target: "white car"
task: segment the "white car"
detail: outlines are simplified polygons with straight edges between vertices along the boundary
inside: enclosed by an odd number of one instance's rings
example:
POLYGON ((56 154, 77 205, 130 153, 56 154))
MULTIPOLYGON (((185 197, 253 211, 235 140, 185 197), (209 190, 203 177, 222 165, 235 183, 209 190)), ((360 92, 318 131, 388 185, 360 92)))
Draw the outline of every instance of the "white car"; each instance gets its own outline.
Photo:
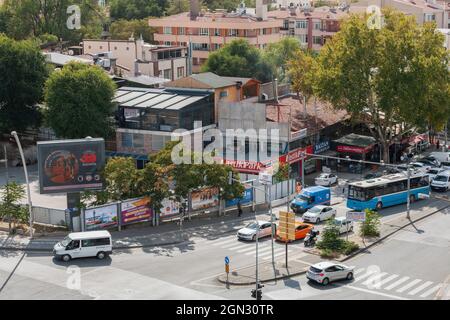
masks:
POLYGON ((338 178, 335 174, 329 173, 322 173, 317 177, 315 179, 315 184, 321 186, 326 186, 328 187, 336 183, 337 183, 338 178))
POLYGON ((430 185, 432 190, 441 191, 448 191, 450 187, 450 172, 449 170, 445 170, 445 171, 438 174, 437 174, 433 180, 430 185))
MULTIPOLYGON (((333 224, 337 226, 339 230, 339 234, 345 233, 353 231, 354 225, 353 221, 349 220, 345 217, 337 217, 333 220, 333 224)), ((327 228, 327 226, 324 227, 327 228)))
POLYGON ((415 169, 423 172, 427 172, 433 168, 429 165, 421 162, 414 162, 410 165, 415 169))
POLYGON ((436 176, 437 175, 445 171, 445 169, 437 168, 433 168, 429 170, 428 173, 429 179, 431 183, 436 176))
POLYGON ((324 285, 328 285, 331 282, 344 279, 348 280, 352 280, 354 276, 354 267, 350 267, 342 264, 338 264, 330 262, 321 262, 316 264, 315 264, 308 269, 306 276, 308 279, 324 285))
MULTIPOLYGON (((256 234, 259 226, 258 239, 261 238, 268 236, 271 236, 272 232, 272 223, 267 221, 258 221, 260 220, 249 223, 246 227, 245 227, 237 231, 237 236, 239 240, 246 240, 251 241, 256 240, 256 234)), ((274 235, 276 230, 276 225, 274 223, 274 235)))
POLYGON ((303 217, 303 221, 306 222, 318 223, 325 220, 333 218, 333 220, 336 216, 336 210, 330 206, 318 205, 309 209, 304 213, 303 217))

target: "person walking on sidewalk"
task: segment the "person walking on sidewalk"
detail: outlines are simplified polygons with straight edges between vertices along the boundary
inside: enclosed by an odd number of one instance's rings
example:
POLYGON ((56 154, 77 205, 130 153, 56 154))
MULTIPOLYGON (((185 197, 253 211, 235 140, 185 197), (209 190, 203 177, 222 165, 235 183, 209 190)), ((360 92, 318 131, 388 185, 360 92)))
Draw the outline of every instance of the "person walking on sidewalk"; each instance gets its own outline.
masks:
POLYGON ((242 213, 242 209, 240 201, 240 199, 237 203, 238 215, 238 217, 241 217, 242 213))

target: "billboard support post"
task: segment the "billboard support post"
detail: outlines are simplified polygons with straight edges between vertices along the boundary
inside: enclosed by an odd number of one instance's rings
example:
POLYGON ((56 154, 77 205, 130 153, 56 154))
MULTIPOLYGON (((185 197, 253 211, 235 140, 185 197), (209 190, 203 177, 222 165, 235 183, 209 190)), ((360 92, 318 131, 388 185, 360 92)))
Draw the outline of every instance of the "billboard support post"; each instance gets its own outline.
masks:
POLYGON ((120 232, 122 228, 122 203, 121 201, 117 203, 117 207, 118 223, 118 231, 120 232))
POLYGON ((83 233, 85 230, 85 210, 83 207, 81 210, 81 216, 80 214, 81 220, 81 229, 83 233))

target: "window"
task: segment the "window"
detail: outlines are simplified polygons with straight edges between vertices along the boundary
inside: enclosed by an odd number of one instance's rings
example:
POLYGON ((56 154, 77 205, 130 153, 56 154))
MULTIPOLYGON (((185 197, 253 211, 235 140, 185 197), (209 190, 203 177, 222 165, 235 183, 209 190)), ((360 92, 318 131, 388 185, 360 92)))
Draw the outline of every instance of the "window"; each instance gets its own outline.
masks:
POLYGON ((82 247, 90 247, 101 246, 110 245, 110 239, 108 238, 101 238, 99 239, 92 239, 82 240, 82 247))
POLYGON ((114 50, 117 50, 117 46, 116 47, 115 45, 114 50))
POLYGON ((144 146, 144 136, 140 134, 126 133, 122 133, 122 147, 129 148, 143 148, 144 146))
POLYGON ((126 50, 129 51, 129 47, 126 47, 126 50))
POLYGON ((184 77, 184 67, 178 67, 177 70, 177 76, 178 78, 183 77, 184 77))
POLYGON ((163 43, 167 46, 171 46, 172 42, 171 44, 171 41, 166 41, 163 43))
POLYGON ((289 27, 289 20, 284 20, 283 23, 283 27, 284 29, 288 29, 289 27))
POLYGON ((170 27, 164 27, 163 29, 163 33, 166 34, 172 34, 172 28, 170 27))
POLYGON ((307 43, 307 35, 305 34, 300 34, 302 35, 298 35, 299 41, 302 43, 307 43))
POLYGON ((426 13, 428 14, 425 14, 425 22, 429 22, 437 20, 436 19, 435 14, 430 13, 426 13))
POLYGON ((183 27, 179 27, 179 31, 178 29, 179 33, 179 35, 185 35, 185 28, 183 27))
POLYGON ((164 76, 162 76, 166 79, 171 79, 171 69, 166 69, 162 72, 164 72, 164 76))
POLYGON ((76 249, 80 247, 80 240, 75 240, 71 241, 67 247, 68 250, 71 250, 76 249))
POLYGON ((264 28, 262 30, 263 35, 264 35, 268 34, 267 30, 268 29, 264 28))
POLYGON ((217 27, 214 31, 214 35, 216 36, 220 36, 220 29, 217 29, 217 27))
POLYGON ((237 29, 229 29, 228 35, 231 36, 237 36, 237 29))
POLYGON ((313 44, 320 45, 322 44, 322 37, 320 36, 313 36, 313 44))
POLYGON ((300 21, 296 21, 295 28, 302 29, 306 29, 308 24, 307 20, 298 20, 300 21))
POLYGON ((320 22, 314 22, 313 26, 314 30, 320 30, 322 27, 322 23, 320 22))
POLYGON ((101 50, 104 48, 101 46, 98 48, 101 50))
POLYGON ((227 97, 228 95, 228 91, 221 91, 220 94, 220 98, 227 97))
POLYGON ((209 29, 207 28, 200 28, 200 30, 199 34, 203 36, 208 36, 209 34, 209 29))

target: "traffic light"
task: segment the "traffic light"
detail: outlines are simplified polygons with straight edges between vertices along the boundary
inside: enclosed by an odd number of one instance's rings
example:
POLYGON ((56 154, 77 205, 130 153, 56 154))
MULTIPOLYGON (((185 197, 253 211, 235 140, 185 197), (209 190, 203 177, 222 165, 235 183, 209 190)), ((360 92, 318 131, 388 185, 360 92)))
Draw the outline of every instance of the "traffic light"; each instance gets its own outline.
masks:
POLYGON ((251 293, 252 298, 256 298, 256 300, 261 300, 262 298, 262 291, 260 289, 256 290, 257 289, 253 289, 252 288, 251 293))

